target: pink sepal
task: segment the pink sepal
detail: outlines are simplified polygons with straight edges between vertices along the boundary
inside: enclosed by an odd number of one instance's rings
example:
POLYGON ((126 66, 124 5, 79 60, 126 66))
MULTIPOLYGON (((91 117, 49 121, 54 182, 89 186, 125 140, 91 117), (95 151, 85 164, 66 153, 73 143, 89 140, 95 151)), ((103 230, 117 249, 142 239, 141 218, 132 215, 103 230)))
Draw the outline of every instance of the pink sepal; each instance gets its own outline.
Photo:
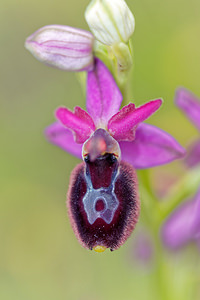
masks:
POLYGON ((185 155, 185 149, 170 135, 164 131, 154 126, 147 124, 142 123, 137 127, 136 131, 135 140, 131 142, 122 141, 118 143, 120 144, 122 159, 128 162, 133 165, 137 169, 143 169, 165 164, 170 162, 176 159, 181 158, 185 155))
POLYGON ((53 144, 61 148, 65 151, 81 159, 82 155, 82 146, 81 144, 77 144, 74 140, 73 134, 72 134, 71 130, 67 129, 61 124, 58 122, 56 122, 52 124, 45 129, 45 135, 48 141, 53 144))
POLYGON ((68 129, 72 130, 76 143, 83 143, 88 139, 95 129, 95 126, 93 121, 89 114, 83 110, 79 107, 75 107, 74 112, 72 112, 66 108, 62 107, 61 107, 56 110, 55 114, 57 119, 68 129))

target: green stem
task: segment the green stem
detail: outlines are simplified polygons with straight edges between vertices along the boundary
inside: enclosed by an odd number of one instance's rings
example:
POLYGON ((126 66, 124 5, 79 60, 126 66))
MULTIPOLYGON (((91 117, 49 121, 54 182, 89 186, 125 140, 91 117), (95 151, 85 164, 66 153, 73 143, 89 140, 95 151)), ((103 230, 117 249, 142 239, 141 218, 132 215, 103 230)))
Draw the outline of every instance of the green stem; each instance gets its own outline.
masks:
POLYGON ((191 171, 175 186, 164 202, 160 203, 151 189, 151 184, 148 170, 142 171, 139 174, 141 185, 140 189, 142 198, 142 216, 148 227, 151 231, 154 238, 155 254, 155 263, 154 276, 155 288, 158 294, 158 299, 167 300, 190 299, 187 291, 193 299, 199 299, 194 294, 198 286, 198 281, 197 281, 199 270, 196 264, 190 264, 190 268, 185 270, 186 276, 180 282, 188 285, 184 287, 185 293, 179 292, 183 290, 177 289, 177 285, 174 282, 172 275, 174 271, 173 265, 169 265, 169 256, 163 247, 160 237, 160 229, 161 223, 166 216, 171 213, 174 208, 187 196, 191 195, 197 188, 200 182, 200 168, 191 171))

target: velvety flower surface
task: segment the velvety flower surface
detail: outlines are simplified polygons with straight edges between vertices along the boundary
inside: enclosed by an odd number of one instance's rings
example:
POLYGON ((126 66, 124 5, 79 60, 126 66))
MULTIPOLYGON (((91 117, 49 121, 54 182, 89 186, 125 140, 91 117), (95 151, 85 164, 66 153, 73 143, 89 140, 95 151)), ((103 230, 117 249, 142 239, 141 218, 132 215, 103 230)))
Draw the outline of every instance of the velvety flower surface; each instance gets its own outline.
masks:
POLYGON ((73 112, 64 107, 57 108, 55 115, 58 121, 48 127, 45 132, 48 140, 76 157, 83 158, 83 162, 76 167, 72 173, 69 186, 67 204, 72 227, 78 239, 83 246, 100 252, 108 248, 114 250, 120 247, 130 235, 138 220, 140 208, 137 179, 134 168, 146 168, 163 164, 183 156, 185 151, 172 137, 165 132, 153 126, 141 123, 159 108, 162 102, 160 99, 151 101, 137 108, 131 103, 121 109, 122 96, 110 72, 100 60, 96 58, 94 69, 87 74, 87 112, 76 106, 73 112))
MULTIPOLYGON (((179 88, 176 93, 175 103, 176 103, 179 108, 183 111, 188 118, 196 127, 200 132, 200 101, 197 97, 187 90, 183 88, 179 88)), ((188 153, 185 161, 188 167, 193 167, 200 163, 200 137, 199 139, 189 146, 188 153)))
POLYGON ((196 195, 191 199, 189 199, 179 206, 167 220, 164 225, 162 229, 162 235, 163 241, 166 246, 171 249, 177 249, 182 247, 190 242, 198 242, 200 238, 200 188, 196 195))
POLYGON ((58 68, 63 70, 70 71, 76 71, 91 70, 93 67, 94 58, 93 60, 93 47, 94 39, 93 35, 89 32, 79 29, 67 26, 61 25, 49 25, 41 28, 34 33, 26 39, 25 46, 38 60, 50 66, 58 68))

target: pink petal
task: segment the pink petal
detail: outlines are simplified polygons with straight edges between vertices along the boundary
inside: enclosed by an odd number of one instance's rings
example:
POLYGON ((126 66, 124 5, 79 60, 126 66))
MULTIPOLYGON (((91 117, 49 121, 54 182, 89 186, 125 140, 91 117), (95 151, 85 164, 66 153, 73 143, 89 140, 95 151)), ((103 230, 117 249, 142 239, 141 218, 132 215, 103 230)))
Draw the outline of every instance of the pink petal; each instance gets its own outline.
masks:
POLYGON ((39 60, 44 63, 50 66, 69 71, 74 71, 91 70, 93 67, 94 58, 93 60, 93 45, 94 39, 93 35, 89 32, 75 28, 67 26, 59 25, 50 25, 48 26, 44 26, 28 37, 25 43, 25 47, 39 60))
POLYGON ((161 98, 157 100, 151 101, 135 109, 135 105, 131 103, 128 105, 122 108, 118 113, 111 117, 111 118, 108 123, 108 129, 110 133, 116 140, 121 141, 133 141, 135 136, 135 128, 138 124, 142 122, 148 118, 160 107, 162 103, 162 102, 161 98))
POLYGON ((200 164, 200 140, 198 140, 193 144, 192 144, 188 150, 187 156, 186 157, 185 162, 188 167, 194 167, 199 164, 200 164))
POLYGON ((81 159, 82 155, 82 146, 83 145, 75 143, 73 135, 71 131, 67 129, 62 125, 58 122, 56 122, 46 128, 45 131, 45 135, 48 141, 53 144, 61 148, 71 154, 81 159))
POLYGON ((88 113, 83 110, 79 107, 75 107, 74 113, 67 109, 68 108, 61 107, 56 110, 55 114, 57 119, 68 129, 72 130, 74 134, 75 140, 78 143, 83 143, 88 139, 95 129, 95 127, 94 123, 92 119, 88 114, 88 113))
POLYGON ((185 154, 185 150, 178 143, 173 137, 164 131, 154 126, 147 124, 140 124, 136 131, 135 140, 131 142, 119 142, 121 149, 122 159, 132 164, 135 168, 139 169, 152 167, 168 163, 176 159, 183 157, 185 154))
POLYGON ((183 88, 179 88, 176 93, 175 101, 178 107, 181 108, 186 115, 199 130, 200 130, 200 101, 191 93, 187 90, 183 88))
POLYGON ((87 82, 87 102, 86 104, 88 113, 92 116, 96 126, 102 125, 106 126, 108 121, 112 115, 116 113, 119 109, 122 101, 122 95, 111 74, 105 65, 97 58, 94 70, 88 73, 87 82))

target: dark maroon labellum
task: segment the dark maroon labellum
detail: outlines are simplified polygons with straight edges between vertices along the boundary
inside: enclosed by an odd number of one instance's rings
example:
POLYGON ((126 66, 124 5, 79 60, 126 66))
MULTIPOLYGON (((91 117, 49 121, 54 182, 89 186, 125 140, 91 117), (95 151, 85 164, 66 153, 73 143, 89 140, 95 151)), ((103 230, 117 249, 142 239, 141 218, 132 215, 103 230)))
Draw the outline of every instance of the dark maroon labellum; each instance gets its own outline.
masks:
POLYGON ((107 153, 100 156, 93 161, 90 160, 89 155, 85 158, 85 162, 78 165, 73 171, 71 175, 67 201, 71 223, 77 238, 84 247, 91 249, 98 246, 114 250, 120 247, 130 235, 138 220, 140 205, 138 197, 137 177, 135 171, 131 165, 125 162, 119 162, 113 154, 107 153))

